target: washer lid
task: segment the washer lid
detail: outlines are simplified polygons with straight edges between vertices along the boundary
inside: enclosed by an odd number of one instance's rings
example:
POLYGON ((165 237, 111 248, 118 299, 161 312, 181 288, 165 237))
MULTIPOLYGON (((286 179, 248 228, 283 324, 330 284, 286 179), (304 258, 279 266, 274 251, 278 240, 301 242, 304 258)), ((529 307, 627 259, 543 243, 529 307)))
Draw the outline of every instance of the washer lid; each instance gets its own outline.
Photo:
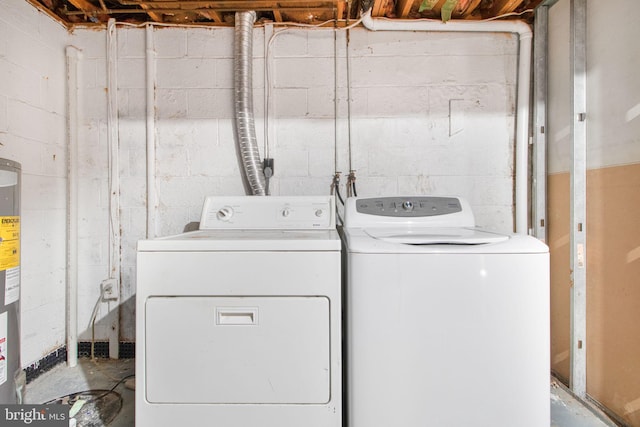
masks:
POLYGON ((502 235, 475 229, 463 228, 456 228, 423 227, 419 228, 377 228, 364 230, 366 234, 375 239, 391 243, 422 246, 423 245, 477 245, 504 242, 510 238, 506 235, 502 235))

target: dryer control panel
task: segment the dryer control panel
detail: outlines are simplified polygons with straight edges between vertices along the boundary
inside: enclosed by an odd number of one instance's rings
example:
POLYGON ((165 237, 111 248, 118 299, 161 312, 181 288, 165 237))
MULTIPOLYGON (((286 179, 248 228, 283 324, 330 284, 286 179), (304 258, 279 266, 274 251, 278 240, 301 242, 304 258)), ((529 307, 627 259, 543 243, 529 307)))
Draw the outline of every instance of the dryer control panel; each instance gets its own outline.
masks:
POLYGON ((224 197, 210 196, 205 199, 200 224, 200 230, 211 229, 328 229, 335 228, 335 213, 333 197, 329 196, 298 196, 284 197, 270 196, 266 197, 258 196, 224 197))

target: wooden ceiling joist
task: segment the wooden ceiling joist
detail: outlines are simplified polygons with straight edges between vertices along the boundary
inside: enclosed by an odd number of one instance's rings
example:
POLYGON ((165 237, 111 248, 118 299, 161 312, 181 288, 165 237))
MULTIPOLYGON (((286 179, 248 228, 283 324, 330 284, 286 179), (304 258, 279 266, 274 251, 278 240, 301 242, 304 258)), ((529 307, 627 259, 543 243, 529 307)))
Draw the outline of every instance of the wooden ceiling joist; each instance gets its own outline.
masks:
POLYGON ((518 6, 522 3, 522 0, 495 0, 493 6, 490 11, 490 15, 493 17, 498 16, 505 14, 510 13, 516 10, 518 6))
MULTIPOLYGON (((424 0, 243 0, 25 0, 59 19, 68 26, 83 24, 105 24, 109 18, 132 23, 157 22, 168 22, 182 24, 215 25, 230 25, 233 21, 232 13, 239 11, 256 10, 260 19, 272 19, 279 22, 298 22, 302 23, 323 22, 329 20, 358 19, 360 3, 365 3, 372 6, 372 16, 379 17, 410 19, 424 17, 434 19, 440 18, 442 8, 447 0, 429 0, 431 8, 418 14, 419 7, 424 0)), ((473 19, 490 18, 518 11, 526 7, 533 9, 545 0, 458 0, 452 15, 452 19, 473 19)), ((508 16, 507 19, 523 19, 519 16, 508 16)), ((531 20, 534 15, 527 15, 523 18, 531 20)))

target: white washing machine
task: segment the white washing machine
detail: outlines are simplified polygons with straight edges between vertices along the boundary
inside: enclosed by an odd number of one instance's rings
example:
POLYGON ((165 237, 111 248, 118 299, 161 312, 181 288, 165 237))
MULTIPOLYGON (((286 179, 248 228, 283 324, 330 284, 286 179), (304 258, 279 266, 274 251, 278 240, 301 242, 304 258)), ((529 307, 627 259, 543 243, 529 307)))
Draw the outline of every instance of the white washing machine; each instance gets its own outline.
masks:
POLYGON ((342 414, 341 323, 341 241, 335 229, 335 208, 331 197, 210 197, 205 200, 199 231, 138 242, 137 269, 136 427, 216 426, 233 427, 340 427, 342 414))
POLYGON ((344 233, 347 259, 346 268, 346 371, 348 427, 383 427, 396 426, 419 427, 544 427, 550 424, 549 264, 548 247, 534 238, 522 235, 503 235, 482 231, 474 227, 474 217, 468 204, 458 197, 380 197, 376 198, 349 198, 346 203, 344 233))

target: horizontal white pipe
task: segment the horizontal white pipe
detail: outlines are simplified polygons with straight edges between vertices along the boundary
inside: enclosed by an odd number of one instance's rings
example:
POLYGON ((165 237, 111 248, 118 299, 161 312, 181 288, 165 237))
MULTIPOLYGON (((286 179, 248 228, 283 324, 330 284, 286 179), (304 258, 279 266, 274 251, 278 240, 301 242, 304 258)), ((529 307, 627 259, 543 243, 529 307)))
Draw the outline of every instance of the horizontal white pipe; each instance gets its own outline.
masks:
POLYGON ((371 9, 363 14, 362 23, 367 29, 374 31, 420 31, 443 32, 501 32, 519 34, 519 59, 518 70, 515 161, 516 172, 515 185, 515 224, 516 233, 528 234, 528 151, 530 88, 531 57, 532 45, 532 31, 529 25, 522 21, 516 20, 469 21, 465 20, 443 22, 439 20, 409 20, 378 18, 371 18, 371 9))

